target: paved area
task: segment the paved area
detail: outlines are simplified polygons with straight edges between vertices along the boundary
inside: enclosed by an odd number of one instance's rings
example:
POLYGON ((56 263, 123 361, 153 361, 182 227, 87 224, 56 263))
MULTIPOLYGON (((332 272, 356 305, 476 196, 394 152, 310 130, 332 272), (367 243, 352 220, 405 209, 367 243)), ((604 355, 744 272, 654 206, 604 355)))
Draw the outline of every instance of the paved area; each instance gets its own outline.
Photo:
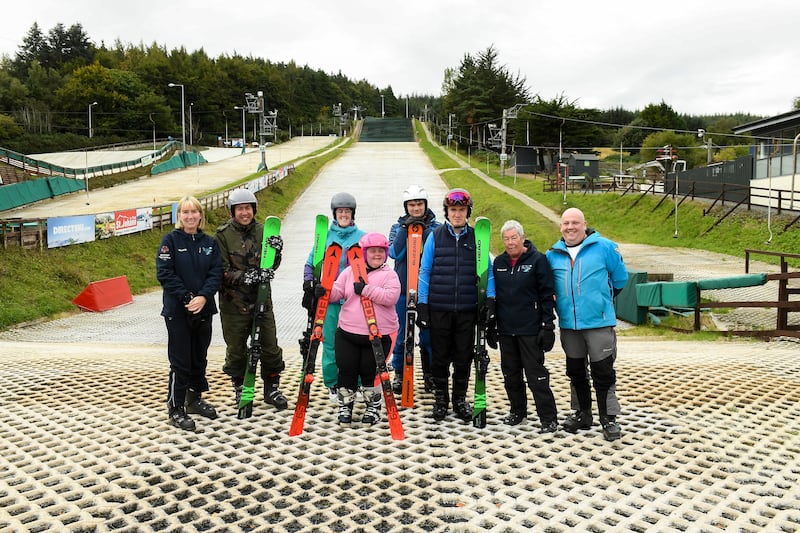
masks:
MULTIPOLYGON (((392 442, 386 423, 369 428, 336 426, 334 408, 316 381, 303 436, 288 437, 291 410, 277 412, 258 398, 253 418, 238 421, 227 381, 220 369, 225 354, 218 322, 209 356, 210 399, 222 413, 216 421, 198 420, 199 432, 187 433, 168 426, 164 406, 167 371, 164 325, 159 316, 160 291, 134 297, 133 304, 100 314, 86 313, 0 333, 0 530, 5 531, 553 531, 794 531, 800 529, 800 366, 796 342, 674 342, 621 336, 617 369, 624 438, 606 444, 597 425, 583 433, 540 436, 535 419, 509 429, 500 420, 508 410, 497 351, 490 351, 488 427, 480 431, 451 417, 437 424, 429 418, 433 397, 419 391, 415 408, 401 411, 407 439, 392 442)), ((302 265, 310 248, 314 215, 329 212, 329 197, 341 190, 351 191, 360 202, 355 219, 362 229, 387 231, 401 209, 400 192, 410 183, 421 183, 436 200, 446 188, 415 143, 358 144, 324 170, 284 219, 285 257, 273 285, 279 334, 287 364, 284 385, 292 407, 301 366, 297 339, 305 324, 305 313, 299 305, 302 265)), ((627 263, 696 274, 716 272, 722 261, 697 252, 624 247, 627 263)), ((559 343, 546 359, 562 419, 568 410, 569 390, 559 343)))
MULTIPOLYGON (((261 161, 261 152, 257 149, 249 149, 246 154, 241 155, 241 149, 209 149, 207 159, 216 163, 195 166, 153 177, 146 176, 132 183, 106 189, 68 195, 15 210, 0 212, 0 217, 45 218, 57 213, 61 216, 102 213, 109 211, 166 204, 177 200, 186 194, 201 195, 209 191, 215 190, 241 178, 255 174, 261 161)), ((267 166, 271 169, 331 145, 339 139, 333 137, 296 137, 289 142, 267 147, 265 151, 267 166)), ((122 152, 89 152, 98 164, 117 161, 122 152)))

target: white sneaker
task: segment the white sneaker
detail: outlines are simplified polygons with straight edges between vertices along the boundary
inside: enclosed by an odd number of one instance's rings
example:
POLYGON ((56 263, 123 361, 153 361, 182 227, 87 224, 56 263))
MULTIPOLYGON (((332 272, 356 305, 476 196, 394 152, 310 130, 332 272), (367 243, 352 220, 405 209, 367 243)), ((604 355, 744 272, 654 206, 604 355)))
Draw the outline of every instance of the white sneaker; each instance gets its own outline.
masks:
POLYGON ((337 405, 338 405, 338 388, 336 387, 331 387, 329 388, 328 389, 330 401, 337 405))

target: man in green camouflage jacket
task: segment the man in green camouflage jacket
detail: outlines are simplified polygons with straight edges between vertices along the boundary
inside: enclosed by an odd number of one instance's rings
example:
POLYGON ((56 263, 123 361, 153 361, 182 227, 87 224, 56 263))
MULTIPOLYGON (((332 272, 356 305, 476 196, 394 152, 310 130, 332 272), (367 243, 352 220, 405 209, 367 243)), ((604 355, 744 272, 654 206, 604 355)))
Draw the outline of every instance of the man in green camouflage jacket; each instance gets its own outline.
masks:
MULTIPOLYGON (((263 225, 255 220, 257 201, 253 193, 245 189, 238 189, 231 192, 228 199, 228 205, 232 218, 217 229, 215 237, 219 245, 224 269, 223 281, 219 292, 221 325, 227 348, 223 371, 230 376, 238 406, 248 357, 248 342, 253 323, 256 299, 259 283, 271 280, 280 263, 282 242, 280 236, 272 237, 270 244, 278 250, 273 269, 260 269, 260 260, 263 232, 263 225)), ((280 373, 285 369, 281 347, 278 346, 272 300, 270 292, 261 329, 261 356, 260 360, 261 374, 264 384, 264 401, 280 410, 286 409, 289 403, 279 388, 280 373)))

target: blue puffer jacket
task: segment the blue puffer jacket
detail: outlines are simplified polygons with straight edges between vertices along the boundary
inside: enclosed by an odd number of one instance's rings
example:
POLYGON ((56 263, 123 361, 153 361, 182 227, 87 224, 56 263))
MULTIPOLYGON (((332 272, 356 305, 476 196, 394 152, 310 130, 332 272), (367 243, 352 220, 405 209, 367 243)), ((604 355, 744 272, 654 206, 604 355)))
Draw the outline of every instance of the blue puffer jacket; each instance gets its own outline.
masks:
POLYGON ((554 275, 556 299, 556 307, 560 328, 577 330, 592 329, 616 325, 616 318, 613 303, 614 290, 621 290, 627 282, 628 274, 617 244, 590 229, 574 261, 570 257, 567 247, 563 239, 556 242, 546 254, 554 275))

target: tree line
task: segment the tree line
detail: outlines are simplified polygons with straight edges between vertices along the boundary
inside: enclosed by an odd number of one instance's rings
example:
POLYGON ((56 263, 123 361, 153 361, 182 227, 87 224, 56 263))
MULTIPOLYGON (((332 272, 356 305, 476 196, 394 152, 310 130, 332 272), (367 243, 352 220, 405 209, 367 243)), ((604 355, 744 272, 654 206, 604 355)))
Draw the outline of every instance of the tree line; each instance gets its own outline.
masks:
MULTIPOLYGON (((68 28, 58 23, 46 33, 34 22, 14 57, 0 57, 0 146, 25 153, 82 148, 89 146, 182 135, 181 96, 183 90, 187 135, 195 144, 216 145, 220 139, 242 136, 242 112, 233 108, 246 105, 244 94, 263 91, 266 110, 277 110, 278 138, 302 134, 326 134, 338 132, 339 125, 332 112, 337 105, 351 118, 369 116, 400 117, 410 115, 424 118, 463 141, 481 144, 489 124, 499 123, 505 110, 516 108, 518 118, 507 121, 507 145, 535 146, 545 150, 560 147, 566 151, 589 151, 597 147, 616 147, 648 159, 658 147, 668 144, 683 148, 701 148, 705 142, 692 133, 701 129, 714 133, 715 158, 729 158, 747 150, 741 139, 723 136, 735 126, 761 117, 743 114, 696 116, 678 114, 664 101, 633 111, 620 108, 604 110, 582 108, 564 94, 548 100, 531 91, 525 78, 511 73, 508 67, 499 63, 498 52, 493 46, 474 54, 466 53, 459 65, 444 71, 441 95, 396 95, 391 87, 378 87, 365 80, 352 80, 341 72, 329 73, 291 62, 286 63, 234 53, 211 58, 203 50, 169 49, 156 43, 135 45, 117 40, 112 46, 94 44, 78 22, 68 28), (89 139, 89 116, 93 135, 89 139)), ((706 162, 706 151, 693 149, 681 154, 692 166, 706 162)), ((248 139, 253 137, 253 115, 244 115, 248 139)))

